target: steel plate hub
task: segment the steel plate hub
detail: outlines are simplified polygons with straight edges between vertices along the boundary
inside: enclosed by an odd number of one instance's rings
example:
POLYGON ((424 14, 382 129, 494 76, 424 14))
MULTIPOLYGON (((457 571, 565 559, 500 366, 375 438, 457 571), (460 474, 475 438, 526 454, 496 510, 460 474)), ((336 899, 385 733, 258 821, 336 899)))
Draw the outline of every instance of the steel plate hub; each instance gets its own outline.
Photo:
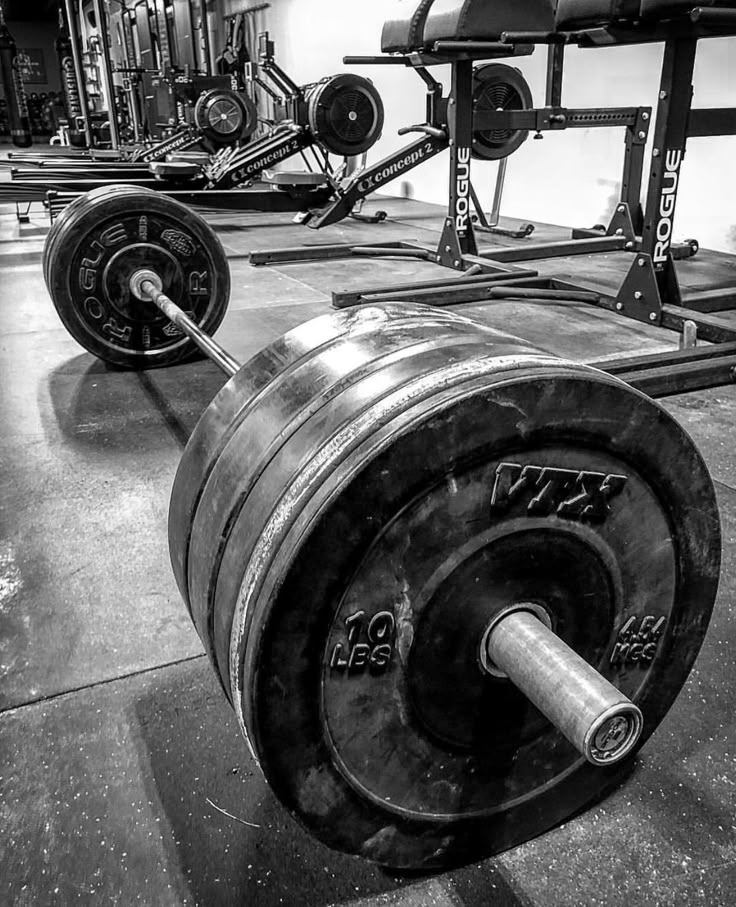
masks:
POLYGON ((550 448, 536 451, 507 452, 508 461, 492 460, 463 473, 454 472, 390 521, 349 584, 330 633, 323 660, 322 705, 327 734, 336 764, 352 785, 387 809, 411 816, 446 819, 504 810, 554 784, 581 760, 579 755, 508 680, 487 675, 480 664, 480 646, 487 624, 515 602, 537 602, 550 616, 553 630, 629 697, 635 697, 656 665, 674 599, 675 561, 667 520, 653 493, 630 467, 600 452, 550 448), (620 477, 622 488, 606 502, 597 520, 582 518, 581 508, 567 516, 556 515, 562 499, 582 494, 581 474, 602 484, 610 476, 620 477), (617 635, 630 620, 651 628, 652 644, 638 662, 618 657, 617 635), (523 469, 548 481, 567 481, 547 503, 530 504, 545 486, 537 479, 504 500, 523 469), (635 543, 645 530, 647 545, 635 543))

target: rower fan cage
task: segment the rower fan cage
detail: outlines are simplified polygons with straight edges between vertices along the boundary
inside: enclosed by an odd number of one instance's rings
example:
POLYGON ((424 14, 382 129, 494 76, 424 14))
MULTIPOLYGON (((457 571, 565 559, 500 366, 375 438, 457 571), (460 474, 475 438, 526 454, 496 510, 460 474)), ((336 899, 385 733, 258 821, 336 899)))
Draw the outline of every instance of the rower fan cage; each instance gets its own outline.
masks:
MULTIPOLYGON (((532 95, 529 86, 521 72, 516 68, 500 63, 490 63, 476 67, 473 74, 473 111, 500 110, 504 111, 525 110, 532 107, 532 95)), ((528 130, 493 129, 482 131, 474 131, 472 147, 473 157, 483 160, 498 160, 508 156, 518 149, 528 137, 528 130)))
POLYGON ((384 119, 383 103, 377 90, 371 81, 355 74, 338 74, 318 83, 310 90, 308 98, 308 120, 310 128, 317 139, 330 152, 346 156, 360 155, 372 147, 381 135, 384 119))
POLYGON ((233 145, 240 141, 247 140, 256 128, 257 122, 257 113, 254 103, 246 96, 228 89, 211 89, 200 96, 195 104, 194 119, 196 125, 210 141, 221 147, 233 145))

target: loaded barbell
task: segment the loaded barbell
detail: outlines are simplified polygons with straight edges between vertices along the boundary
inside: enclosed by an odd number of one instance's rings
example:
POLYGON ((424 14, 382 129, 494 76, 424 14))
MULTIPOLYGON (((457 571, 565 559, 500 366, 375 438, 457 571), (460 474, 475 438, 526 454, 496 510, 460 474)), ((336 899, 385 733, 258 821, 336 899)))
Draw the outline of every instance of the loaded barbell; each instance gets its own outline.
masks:
POLYGON ((183 359, 200 348, 230 377, 195 427, 175 476, 169 514, 169 550, 178 587, 251 751, 280 800, 311 832, 331 847, 392 867, 428 869, 479 858, 527 840, 574 814, 619 783, 683 686, 706 632, 719 577, 720 531, 712 480, 693 442, 669 414, 651 399, 609 374, 544 353, 523 341, 446 311, 394 302, 323 315, 288 332, 241 366, 209 335, 226 309, 229 283, 223 249, 209 226, 181 204, 146 189, 97 190, 69 207, 48 235, 45 260, 46 282, 61 318, 86 349, 115 364, 139 367, 183 359))

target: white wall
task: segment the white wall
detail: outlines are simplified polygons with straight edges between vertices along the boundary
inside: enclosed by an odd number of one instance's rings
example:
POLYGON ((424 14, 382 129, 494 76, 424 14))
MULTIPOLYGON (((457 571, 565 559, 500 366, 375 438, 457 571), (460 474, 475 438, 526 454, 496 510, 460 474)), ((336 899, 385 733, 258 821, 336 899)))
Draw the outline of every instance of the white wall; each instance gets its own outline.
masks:
MULTIPOLYGON (((369 153, 369 164, 407 142, 396 134, 398 128, 424 119, 424 87, 417 75, 400 67, 346 67, 341 63, 344 54, 379 54, 381 27, 393 0, 271 0, 265 17, 276 46, 277 60, 297 82, 316 80, 332 73, 350 69, 372 78, 382 95, 387 115, 382 139, 369 153)), ((545 133, 542 142, 529 139, 509 161, 503 214, 514 218, 573 226, 587 226, 608 220, 617 195, 623 159, 623 129, 572 129, 558 133, 545 133)), ((692 139, 682 170, 675 231, 676 238, 697 237, 704 246, 736 252, 736 136, 692 139)), ((601 106, 656 105, 662 45, 568 51, 563 103, 568 106, 601 106)), ((694 106, 736 106, 736 38, 700 41, 694 84, 694 106)), ((385 194, 407 194, 427 202, 445 203, 447 196, 447 153, 413 170, 384 189, 385 194)), ((530 83, 536 105, 544 102, 545 52, 541 47, 532 56, 516 61, 530 83)), ((474 182, 484 202, 490 206, 496 164, 482 162, 474 166, 474 182)), ((434 67, 431 73, 447 85, 449 78, 447 67, 434 67)))

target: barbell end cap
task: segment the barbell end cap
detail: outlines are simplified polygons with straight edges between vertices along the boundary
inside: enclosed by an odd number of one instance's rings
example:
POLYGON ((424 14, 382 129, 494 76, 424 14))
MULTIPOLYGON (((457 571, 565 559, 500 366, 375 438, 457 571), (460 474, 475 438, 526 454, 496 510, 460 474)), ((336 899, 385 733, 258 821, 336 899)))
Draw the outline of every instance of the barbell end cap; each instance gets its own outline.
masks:
POLYGON ((139 269, 132 274, 129 281, 130 290, 133 296, 139 300, 149 302, 153 300, 154 296, 144 288, 144 283, 149 283, 154 286, 156 293, 163 293, 163 288, 162 281, 157 273, 149 269, 139 269))
POLYGON ((588 762, 598 766, 612 765, 626 758, 636 746, 643 728, 643 716, 640 709, 633 703, 628 702, 614 705, 598 717, 589 730, 584 740, 584 755, 588 762))

